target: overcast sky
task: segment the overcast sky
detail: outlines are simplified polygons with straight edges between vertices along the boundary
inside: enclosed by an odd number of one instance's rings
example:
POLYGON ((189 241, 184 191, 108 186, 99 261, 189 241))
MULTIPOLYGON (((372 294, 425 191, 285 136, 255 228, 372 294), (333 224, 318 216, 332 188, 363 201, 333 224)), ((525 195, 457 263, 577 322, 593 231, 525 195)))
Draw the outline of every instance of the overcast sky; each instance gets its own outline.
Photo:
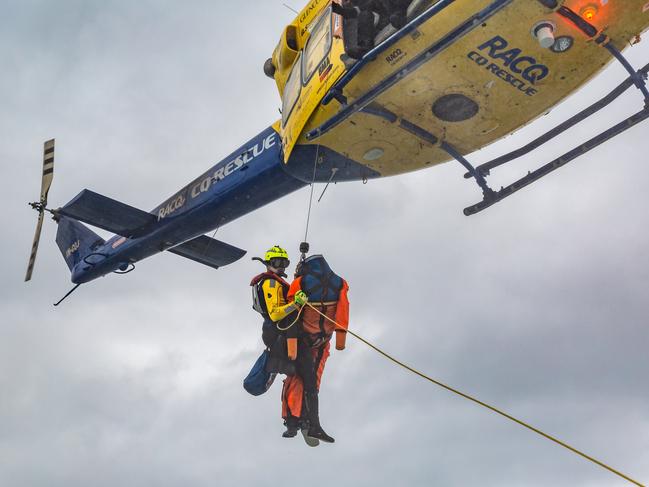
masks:
MULTIPOLYGON (((260 318, 251 308, 249 281, 261 268, 249 259, 276 243, 288 248, 294 262, 304 231, 309 193, 307 187, 219 230, 215 237, 250 251, 243 260, 217 271, 168 253, 144 261, 128 276, 111 275, 82 287, 57 309, 51 306, 71 288, 68 270, 54 242, 56 226, 47 220, 32 283, 22 283, 37 215, 25 204, 39 197, 43 141, 56 136, 56 166, 50 206, 62 206, 85 187, 147 211, 277 119, 279 102, 274 83, 262 74, 262 65, 293 14, 278 1, 220 2, 211 0, 173 1, 3 0, 0 18, 0 178, 3 218, 0 338, 0 486, 22 487, 278 485, 287 484, 378 486, 624 486, 626 482, 519 426, 405 372, 350 337, 346 351, 331 353, 321 388, 321 420, 337 443, 310 450, 301 439, 281 439, 280 381, 263 397, 251 397, 240 383, 261 350, 260 318)), ((641 125, 478 216, 463 217, 462 208, 479 200, 480 192, 456 163, 390 179, 333 185, 313 211, 309 241, 350 284, 351 326, 359 333, 420 370, 527 421, 645 483, 649 482, 649 264, 647 124, 641 125)), ((642 107, 640 94, 630 90, 609 111, 512 166, 495 172, 490 182, 498 188, 642 107)), ((530 127, 470 157, 476 164, 517 146, 596 100, 625 77, 623 70, 614 64, 575 96, 530 127)), ((627 53, 637 67, 649 61, 647 40, 627 53)))

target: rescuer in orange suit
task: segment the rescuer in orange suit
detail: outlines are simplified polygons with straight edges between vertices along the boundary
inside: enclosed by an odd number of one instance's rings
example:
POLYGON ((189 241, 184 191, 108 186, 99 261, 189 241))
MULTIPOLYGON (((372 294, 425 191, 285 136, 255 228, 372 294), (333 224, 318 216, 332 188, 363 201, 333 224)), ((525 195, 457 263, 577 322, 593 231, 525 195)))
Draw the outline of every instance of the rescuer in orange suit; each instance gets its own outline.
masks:
POLYGON ((282 413, 287 429, 283 436, 294 437, 300 428, 308 444, 310 439, 333 443, 334 439, 322 429, 319 418, 319 391, 322 375, 326 361, 329 356, 330 341, 335 331, 336 337, 336 350, 344 350, 349 319, 348 285, 346 281, 334 273, 321 255, 314 255, 297 264, 296 278, 291 285, 287 297, 288 302, 302 293, 302 301, 307 301, 309 305, 303 307, 296 325, 298 329, 298 345, 295 360, 296 374, 285 379, 282 394, 282 413), (323 314, 335 321, 339 326, 326 319, 323 314), (320 312, 315 311, 312 306, 320 312))

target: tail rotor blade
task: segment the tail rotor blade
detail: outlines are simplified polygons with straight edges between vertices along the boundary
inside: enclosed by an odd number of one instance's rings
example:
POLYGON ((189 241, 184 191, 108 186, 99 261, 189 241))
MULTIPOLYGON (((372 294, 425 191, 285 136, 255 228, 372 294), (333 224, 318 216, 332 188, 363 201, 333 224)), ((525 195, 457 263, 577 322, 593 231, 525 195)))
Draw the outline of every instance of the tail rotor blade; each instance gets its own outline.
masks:
POLYGON ((25 283, 31 279, 36 259, 43 223, 45 211, 51 211, 46 209, 48 195, 53 178, 55 141, 56 140, 52 139, 44 142, 43 167, 40 200, 41 201, 29 204, 39 212, 38 220, 28 265, 25 277, 25 283))
POLYGON ((47 196, 53 180, 54 161, 55 139, 51 139, 44 143, 43 171, 40 200, 44 207, 47 203, 47 196))
POLYGON ((33 270, 35 263, 39 242, 43 223, 44 217, 44 211, 39 211, 38 221, 34 238, 31 253, 25 278, 25 283, 31 279, 33 270))

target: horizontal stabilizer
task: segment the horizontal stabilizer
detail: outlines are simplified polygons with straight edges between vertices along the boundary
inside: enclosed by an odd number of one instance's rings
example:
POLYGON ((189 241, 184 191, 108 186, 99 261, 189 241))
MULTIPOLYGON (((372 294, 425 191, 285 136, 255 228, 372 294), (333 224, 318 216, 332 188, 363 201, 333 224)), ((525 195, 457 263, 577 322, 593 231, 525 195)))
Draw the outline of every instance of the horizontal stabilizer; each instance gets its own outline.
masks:
POLYGON ((211 267, 216 268, 230 264, 238 260, 246 254, 246 251, 209 237, 205 236, 201 236, 169 249, 169 252, 179 255, 211 267))
POLYGON ((154 215, 86 189, 57 211, 63 215, 125 237, 136 237, 145 234, 149 226, 157 220, 154 215))

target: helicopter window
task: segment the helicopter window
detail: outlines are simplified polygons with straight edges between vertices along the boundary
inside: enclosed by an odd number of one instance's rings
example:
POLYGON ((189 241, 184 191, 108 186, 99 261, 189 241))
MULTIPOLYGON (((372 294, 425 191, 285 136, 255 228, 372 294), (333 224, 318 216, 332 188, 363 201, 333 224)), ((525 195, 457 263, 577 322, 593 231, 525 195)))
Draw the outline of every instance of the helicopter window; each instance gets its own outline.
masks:
POLYGON ((282 104, 282 125, 285 125, 291 113, 300 93, 301 85, 300 80, 301 66, 300 57, 299 54, 294 63, 290 74, 284 88, 282 104))
POLYGON ((304 51, 304 68, 303 73, 304 77, 303 82, 306 85, 313 75, 318 67, 328 54, 330 50, 332 42, 331 17, 331 6, 321 15, 311 32, 310 36, 304 51))

